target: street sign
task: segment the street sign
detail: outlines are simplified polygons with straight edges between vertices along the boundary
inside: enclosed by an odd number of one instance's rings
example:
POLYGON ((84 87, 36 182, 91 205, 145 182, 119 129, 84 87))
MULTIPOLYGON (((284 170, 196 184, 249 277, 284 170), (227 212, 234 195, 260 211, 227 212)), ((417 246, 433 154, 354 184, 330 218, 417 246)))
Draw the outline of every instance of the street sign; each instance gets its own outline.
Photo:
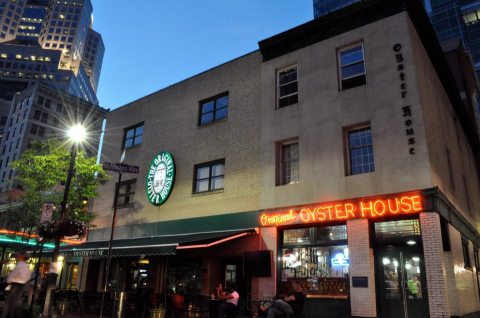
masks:
POLYGON ((42 212, 40 220, 40 223, 45 223, 51 221, 54 210, 55 207, 53 203, 44 203, 42 208, 42 212))
POLYGON ((127 173, 138 174, 139 172, 139 167, 137 166, 120 163, 103 162, 103 168, 104 170, 113 171, 121 173, 127 173))

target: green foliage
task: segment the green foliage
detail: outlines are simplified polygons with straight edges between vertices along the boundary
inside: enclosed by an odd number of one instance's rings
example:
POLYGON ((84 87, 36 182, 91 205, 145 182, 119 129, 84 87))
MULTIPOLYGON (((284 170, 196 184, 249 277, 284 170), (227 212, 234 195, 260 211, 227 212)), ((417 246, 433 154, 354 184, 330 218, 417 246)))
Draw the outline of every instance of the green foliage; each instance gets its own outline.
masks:
MULTIPOLYGON (((44 202, 51 202, 55 204, 57 210, 54 214, 54 218, 59 218, 59 210, 64 191, 64 184, 67 178, 68 171, 71 154, 70 149, 56 141, 35 142, 31 148, 25 151, 18 160, 11 163, 10 167, 16 170, 14 186, 20 186, 23 191, 21 199, 24 203, 21 213, 23 228, 33 227, 38 224, 44 202)), ((97 196, 96 188, 106 180, 107 176, 100 165, 96 164, 96 158, 86 156, 83 151, 79 151, 76 158, 74 174, 71 185, 65 216, 71 219, 88 222, 93 219, 94 215, 86 211, 86 201, 97 196)))

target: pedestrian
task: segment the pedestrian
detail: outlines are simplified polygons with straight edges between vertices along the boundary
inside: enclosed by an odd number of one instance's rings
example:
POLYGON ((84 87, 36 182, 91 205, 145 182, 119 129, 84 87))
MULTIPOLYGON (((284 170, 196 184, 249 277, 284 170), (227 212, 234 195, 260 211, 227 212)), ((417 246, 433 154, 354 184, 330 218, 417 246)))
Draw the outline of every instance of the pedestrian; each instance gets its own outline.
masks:
POLYGON ((285 315, 289 316, 295 313, 302 314, 305 297, 302 290, 300 283, 292 280, 291 284, 293 291, 290 295, 285 297, 282 299, 278 299, 269 306, 264 307, 263 305, 261 308, 262 310, 267 311, 268 310, 267 318, 273 318, 280 315, 285 315))
POLYGON ((222 300, 226 300, 225 301, 219 305, 218 314, 218 318, 224 318, 225 314, 228 317, 233 317, 236 315, 239 298, 239 293, 235 290, 235 286, 231 285, 227 288, 227 293, 223 293, 222 300))
POLYGON ((28 267, 25 261, 27 257, 23 254, 20 253, 16 255, 16 265, 12 272, 9 273, 6 280, 9 285, 9 290, 6 297, 5 306, 2 315, 3 318, 11 318, 24 317, 24 313, 22 310, 21 306, 23 295, 24 290, 27 283, 31 277, 31 272, 28 267))

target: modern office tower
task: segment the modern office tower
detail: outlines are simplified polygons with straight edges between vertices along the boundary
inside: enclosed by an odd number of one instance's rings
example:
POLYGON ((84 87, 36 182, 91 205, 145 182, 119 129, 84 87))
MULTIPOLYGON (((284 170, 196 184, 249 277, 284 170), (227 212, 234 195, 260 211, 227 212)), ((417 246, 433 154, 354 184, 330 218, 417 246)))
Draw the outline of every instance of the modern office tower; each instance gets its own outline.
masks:
POLYGON ((23 16, 22 16, 16 38, 18 40, 31 42, 38 45, 38 40, 43 24, 47 11, 49 0, 29 0, 24 9, 23 16))
POLYGON ((347 6, 359 1, 360 0, 314 0, 314 17, 316 18, 340 9, 347 6))
POLYGON ((22 152, 29 147, 32 141, 44 140, 48 138, 58 138, 63 135, 66 128, 79 122, 83 122, 89 132, 89 139, 90 143, 85 150, 91 155, 95 154, 97 149, 104 115, 107 111, 100 107, 41 83, 35 83, 21 93, 15 95, 10 108, 8 116, 0 119, 5 122, 4 135, 0 147, 0 193, 10 186, 14 176, 14 171, 8 167, 9 163, 17 159, 22 152))
POLYGON ((1 0, 0 3, 0 41, 9 41, 15 39, 22 15, 26 0, 18 0, 20 1, 12 0, 1 0))
POLYGON ((442 42, 456 38, 460 39, 464 47, 469 50, 473 60, 477 74, 480 76, 480 1, 456 0, 425 0, 425 6, 438 38, 442 42))
POLYGON ((0 0, 2 11, 2 17, 7 17, 14 2, 18 8, 21 18, 13 31, 12 37, 0 39, 0 98, 11 100, 16 93, 25 89, 30 85, 38 81, 49 82, 51 86, 95 104, 99 104, 96 95, 104 51, 104 45, 100 34, 92 30, 92 16, 93 8, 90 0, 67 0, 63 1, 43 0, 0 0), (85 56, 86 62, 81 61, 85 56))
POLYGON ((87 39, 82 59, 82 63, 89 78, 93 88, 96 92, 100 75, 100 72, 102 65, 105 48, 101 35, 97 32, 90 28, 89 27, 87 39))

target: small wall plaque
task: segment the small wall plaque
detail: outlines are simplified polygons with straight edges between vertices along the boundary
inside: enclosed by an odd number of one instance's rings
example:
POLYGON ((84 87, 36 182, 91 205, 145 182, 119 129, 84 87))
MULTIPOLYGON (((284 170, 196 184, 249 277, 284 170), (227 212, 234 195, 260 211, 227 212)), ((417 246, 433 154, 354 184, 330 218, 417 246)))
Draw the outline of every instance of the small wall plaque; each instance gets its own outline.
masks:
POLYGON ((368 288, 368 276, 352 276, 351 286, 354 288, 368 288))

